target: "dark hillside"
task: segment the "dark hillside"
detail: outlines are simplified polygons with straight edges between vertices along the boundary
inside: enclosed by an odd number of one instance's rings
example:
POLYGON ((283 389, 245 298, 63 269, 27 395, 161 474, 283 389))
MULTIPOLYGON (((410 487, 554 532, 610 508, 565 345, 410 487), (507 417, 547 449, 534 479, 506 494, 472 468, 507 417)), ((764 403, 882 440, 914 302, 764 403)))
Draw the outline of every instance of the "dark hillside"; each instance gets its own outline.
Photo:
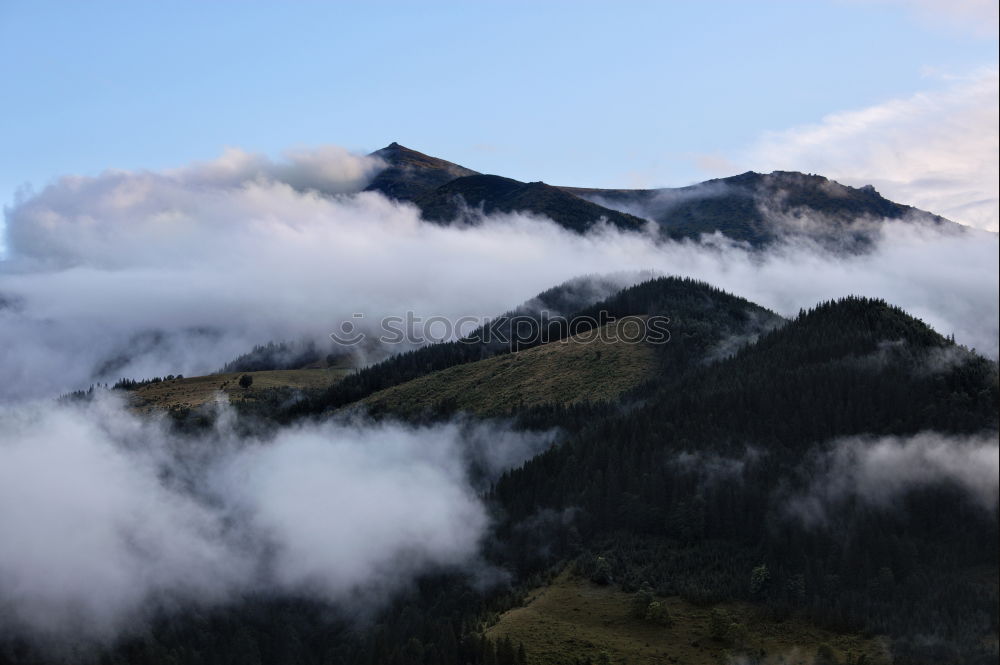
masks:
POLYGON ((640 230, 647 223, 640 218, 601 206, 541 182, 525 183, 495 175, 472 175, 453 180, 415 199, 427 220, 448 223, 457 220, 470 220, 470 211, 481 214, 524 212, 546 217, 564 227, 577 232, 585 232, 602 218, 624 230, 640 230))
POLYGON ((546 410, 545 422, 564 423, 573 433, 568 440, 506 475, 496 486, 495 499, 508 519, 502 531, 510 545, 503 551, 529 570, 559 556, 577 556, 580 569, 634 589, 646 582, 665 595, 679 594, 697 602, 737 599, 763 600, 777 613, 802 612, 828 626, 888 632, 896 639, 897 662, 990 662, 989 637, 996 625, 996 583, 980 584, 974 570, 997 568, 997 518, 944 479, 905 490, 896 501, 884 505, 861 502, 857 497, 827 498, 826 525, 804 523, 788 511, 792 499, 828 482, 828 461, 841 454, 838 442, 852 436, 859 451, 877 436, 995 435, 998 425, 997 364, 959 348, 898 308, 876 300, 850 298, 820 305, 721 362, 669 376, 632 411, 589 419, 569 410, 546 410), (559 543, 555 553, 543 555, 517 524, 541 514, 561 514, 570 509, 575 516, 571 526, 556 528, 549 541, 559 543), (929 635, 940 648, 938 660, 912 660, 929 635))
POLYGON ((943 225, 958 232, 965 228, 934 215, 885 199, 871 185, 858 188, 843 185, 818 175, 779 171, 763 174, 750 171, 736 176, 711 180, 688 187, 644 190, 607 190, 564 187, 564 190, 600 204, 656 221, 665 235, 675 239, 689 238, 697 239, 704 234, 719 232, 731 239, 763 247, 785 236, 809 238, 831 249, 863 250, 873 241, 883 220, 901 220, 913 216, 932 224, 943 225))

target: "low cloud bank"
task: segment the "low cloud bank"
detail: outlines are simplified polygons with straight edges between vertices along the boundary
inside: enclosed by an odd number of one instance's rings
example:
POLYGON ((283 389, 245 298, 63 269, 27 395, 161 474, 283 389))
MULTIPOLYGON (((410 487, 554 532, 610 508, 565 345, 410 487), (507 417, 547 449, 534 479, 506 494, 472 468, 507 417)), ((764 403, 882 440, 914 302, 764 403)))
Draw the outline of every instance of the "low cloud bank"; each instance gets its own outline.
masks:
POLYGON ((267 340, 309 339, 328 343, 327 335, 360 311, 369 323, 411 311, 423 317, 493 316, 579 274, 646 270, 697 277, 789 316, 824 299, 859 294, 884 298, 994 358, 998 342, 998 243, 995 234, 948 234, 905 222, 886 223, 874 253, 858 256, 835 256, 809 245, 790 242, 761 254, 722 240, 708 244, 667 242, 600 226, 587 235, 573 234, 544 219, 514 214, 494 215, 475 226, 442 226, 421 221, 416 208, 358 191, 378 165, 333 148, 291 156, 279 164, 234 151, 217 161, 168 172, 109 172, 93 178, 66 177, 7 210, 9 258, 0 264, 0 346, 11 351, 0 356, 0 402, 49 395, 123 377, 206 373, 267 340))
POLYGON ((470 460, 491 474, 518 463, 552 441, 550 435, 519 435, 494 425, 459 423, 420 428, 389 424, 363 426, 331 423, 285 428, 267 440, 239 440, 223 413, 215 430, 192 439, 171 435, 161 423, 132 416, 114 396, 102 393, 91 403, 70 405, 35 404, 0 408, 0 621, 6 632, 68 647, 107 642, 124 633, 143 628, 157 612, 234 602, 249 594, 308 596, 336 604, 349 601, 353 612, 406 585, 418 574, 444 567, 477 572, 480 541, 489 523, 469 473, 470 460), (486 437, 494 444, 488 456, 481 454, 486 437))
POLYGON ((847 500, 859 500, 872 505, 886 507, 901 499, 907 491, 943 484, 950 484, 959 488, 986 510, 996 512, 1000 490, 1000 445, 995 434, 965 437, 926 432, 911 437, 849 438, 837 441, 813 458, 810 472, 812 479, 807 488, 789 499, 785 507, 790 514, 808 524, 824 524, 830 512, 847 500))

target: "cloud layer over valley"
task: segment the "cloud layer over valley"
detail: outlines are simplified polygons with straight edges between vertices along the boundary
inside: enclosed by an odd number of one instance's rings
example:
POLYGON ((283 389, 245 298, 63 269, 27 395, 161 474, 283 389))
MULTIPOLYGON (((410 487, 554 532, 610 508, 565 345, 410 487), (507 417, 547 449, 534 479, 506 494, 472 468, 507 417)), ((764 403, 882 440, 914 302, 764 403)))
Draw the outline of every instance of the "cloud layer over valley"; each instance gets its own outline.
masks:
POLYGON ((806 490, 789 498, 785 507, 789 514, 810 525, 825 524, 829 513, 848 500, 859 500, 882 508, 897 505, 907 491, 946 484, 956 487, 983 509, 996 513, 1000 487, 1000 449, 995 434, 979 436, 950 436, 932 432, 924 432, 910 437, 853 437, 832 442, 822 451, 812 455, 810 471, 811 480, 806 490))
POLYGON ((873 253, 846 257, 795 244, 780 245, 760 254, 728 243, 676 243, 602 227, 586 235, 573 234, 545 220, 517 214, 494 215, 475 226, 444 226, 421 222, 417 209, 360 189, 379 164, 333 147, 293 153, 278 162, 232 150, 216 161, 164 172, 108 172, 95 177, 65 177, 7 210, 8 258, 0 266, 0 344, 9 351, 0 360, 0 401, 50 395, 117 378, 210 372, 259 342, 304 338, 320 340, 358 311, 370 322, 387 315, 490 316, 507 310, 543 290, 580 274, 646 270, 697 277, 789 316, 822 300, 854 293, 885 298, 970 346, 997 355, 998 242, 995 236, 974 232, 946 235, 906 222, 884 224, 882 239, 873 253))
POLYGON ((265 439, 240 439, 223 413, 215 430, 193 437, 174 436, 159 421, 135 417, 115 397, 101 392, 92 403, 55 406, 42 403, 0 408, 0 625, 4 630, 63 647, 106 641, 144 626, 158 613, 193 606, 214 607, 250 596, 291 595, 347 605, 348 614, 366 611, 422 573, 445 568, 483 573, 477 552, 489 521, 469 473, 470 465, 496 473, 531 456, 551 442, 550 435, 505 432, 495 424, 449 424, 420 428, 391 424, 359 426, 331 423, 285 428, 265 439), (491 446, 487 458, 477 441, 489 435, 491 446))

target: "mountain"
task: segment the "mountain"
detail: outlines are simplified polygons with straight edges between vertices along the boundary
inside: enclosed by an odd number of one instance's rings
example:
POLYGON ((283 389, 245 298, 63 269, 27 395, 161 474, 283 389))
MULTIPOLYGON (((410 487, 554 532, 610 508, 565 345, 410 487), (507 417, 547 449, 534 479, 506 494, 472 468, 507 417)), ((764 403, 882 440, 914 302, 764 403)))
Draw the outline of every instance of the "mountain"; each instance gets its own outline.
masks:
POLYGON ((473 219, 478 214, 525 212, 546 217, 566 228, 582 234, 602 219, 624 230, 637 231, 647 224, 645 220, 630 214, 607 208, 542 182, 525 183, 500 176, 479 174, 457 178, 414 199, 426 220, 445 223, 460 219, 473 219))
MULTIPOLYGON (((442 415, 459 411, 501 417, 540 405, 567 405, 585 402, 615 402, 630 390, 662 375, 682 375, 722 359, 785 323, 784 319, 766 309, 698 281, 673 277, 660 277, 621 290, 566 317, 570 329, 582 330, 574 334, 558 334, 548 343, 522 345, 520 350, 497 349, 492 357, 452 365, 384 388, 360 401, 374 412, 416 417, 424 413, 442 415), (664 343, 650 343, 635 332, 654 330, 649 317, 658 317, 664 330, 669 326, 669 339, 664 343), (634 326, 631 338, 625 327, 634 326)), ((541 294, 530 302, 563 302, 580 284, 577 280, 541 294)), ((433 357, 435 346, 413 352, 415 356, 433 357)), ((387 360, 379 367, 390 371, 395 360, 387 360)), ((332 386, 331 394, 344 386, 332 386)), ((553 319, 538 318, 543 324, 553 319)))
MULTIPOLYGON (((667 277, 652 279, 624 289, 567 315, 555 315, 547 303, 562 305, 584 303, 582 295, 587 292, 578 279, 544 292, 520 307, 498 317, 461 340, 435 344, 397 355, 363 369, 330 386, 327 390, 291 405, 289 414, 295 416, 338 409, 360 401, 376 393, 443 370, 553 343, 624 317, 661 317, 670 331, 669 343, 656 344, 652 357, 654 372, 680 373, 693 366, 726 357, 737 348, 782 324, 785 320, 765 308, 699 281, 683 278, 667 277)), ((437 412, 447 412, 437 400, 429 402, 420 397, 421 406, 432 404, 437 412)), ((593 294, 599 294, 608 284, 602 280, 594 280, 593 294)), ((551 364, 541 364, 539 372, 552 370, 551 364)), ((610 381, 617 369, 605 367, 610 381)), ((573 401, 555 395, 551 402, 573 401)), ((416 409, 405 403, 401 411, 412 412, 416 409)), ((567 354, 561 358, 569 361, 577 356, 567 354)), ((620 370, 630 375, 631 370, 623 365, 620 370)), ((420 395, 420 389, 407 394, 420 395)), ((503 388, 498 380, 497 392, 503 388)))
POLYGON ((454 179, 466 176, 477 175, 477 172, 445 160, 426 155, 394 142, 370 155, 383 161, 386 165, 384 169, 378 173, 367 187, 365 191, 378 191, 391 198, 403 201, 410 201, 454 179))
POLYGON ((827 247, 862 248, 874 238, 882 220, 918 220, 960 231, 965 228, 938 216, 885 199, 870 185, 858 188, 846 186, 821 176, 782 171, 763 174, 750 171, 736 176, 711 180, 687 187, 640 190, 591 189, 564 187, 565 191, 608 207, 656 221, 664 234, 674 239, 693 238, 718 232, 734 240, 757 246, 767 245, 783 237, 808 237, 827 247))
MULTIPOLYGON (((502 477, 494 491, 508 565, 523 572, 544 570, 564 557, 572 557, 575 576, 666 603, 679 599, 701 606, 740 601, 766 604, 758 616, 807 618, 842 633, 861 629, 890 636, 891 659, 861 662, 856 656, 803 662, 995 663, 996 564, 998 552, 995 492, 990 508, 923 454, 963 457, 967 437, 997 440, 997 364, 960 348, 902 310, 875 299, 847 298, 819 305, 719 362, 667 374, 632 408, 583 418, 578 412, 549 410, 542 422, 567 429, 564 441, 502 477), (922 480, 906 480, 909 463, 920 469, 922 480)), ((743 630, 702 632, 696 639, 747 653, 761 653, 762 637, 745 637, 743 630)), ((581 602, 594 592, 575 587, 581 623, 595 610, 581 602)), ((566 644, 570 659, 590 657, 596 650, 566 644)))
POLYGON ((834 251, 866 251, 877 238, 885 219, 929 224, 958 233, 966 228, 930 213, 885 199, 872 186, 850 187, 818 175, 781 171, 765 174, 750 172, 684 187, 634 190, 554 186, 539 182, 526 183, 497 175, 481 174, 448 161, 428 156, 394 143, 372 154, 388 164, 367 189, 418 205, 426 219, 441 223, 474 220, 480 213, 521 212, 547 217, 574 232, 586 232, 601 217, 622 230, 641 230, 651 220, 664 238, 696 240, 718 233, 734 241, 759 249, 784 239, 805 240, 834 251))

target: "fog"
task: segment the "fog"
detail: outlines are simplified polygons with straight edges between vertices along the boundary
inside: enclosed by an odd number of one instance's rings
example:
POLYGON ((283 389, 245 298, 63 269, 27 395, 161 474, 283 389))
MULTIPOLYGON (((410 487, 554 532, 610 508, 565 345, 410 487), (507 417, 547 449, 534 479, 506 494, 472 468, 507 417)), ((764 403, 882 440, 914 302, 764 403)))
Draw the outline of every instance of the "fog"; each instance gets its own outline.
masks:
POLYGON ((416 208, 390 201, 376 193, 356 193, 378 165, 336 148, 296 152, 277 162, 233 150, 216 161, 164 172, 112 171, 93 177, 65 177, 7 209, 8 259, 0 264, 0 345, 11 351, 0 356, 0 400, 10 401, 60 393, 116 378, 208 373, 256 344, 272 340, 307 339, 321 341, 343 321, 360 312, 369 326, 388 315, 492 317, 561 282, 581 274, 647 270, 699 278, 789 316, 822 300, 854 293, 885 298, 967 345, 996 357, 998 330, 998 244, 996 235, 974 232, 948 235, 908 222, 884 223, 881 240, 871 254, 843 257, 792 240, 761 254, 718 238, 708 244, 665 242, 648 235, 621 232, 600 225, 587 235, 573 234, 546 220, 518 214, 495 215, 474 226, 443 226, 421 222, 416 208))
POLYGON ((859 500, 873 506, 890 507, 898 504, 908 491, 943 484, 949 484, 960 489, 973 501, 984 509, 995 513, 1000 491, 1000 446, 995 433, 978 436, 959 436, 930 432, 924 432, 910 437, 852 437, 839 440, 813 455, 808 464, 811 479, 808 487, 788 499, 786 509, 790 514, 808 524, 824 524, 831 511, 846 500, 859 500))
POLYGON ((645 195, 621 200, 598 193, 581 193, 584 198, 604 207, 634 215, 646 219, 655 220, 667 214, 676 207, 689 201, 722 196, 734 193, 742 193, 720 181, 710 181, 686 187, 647 190, 645 195))
POLYGON ((267 439, 239 439, 231 428, 231 415, 223 405, 215 429, 191 439, 174 435, 158 420, 133 416, 113 393, 99 392, 90 404, 30 403, 0 409, 0 626, 52 648, 102 643, 143 627, 158 613, 194 606, 219 606, 252 595, 289 595, 314 598, 347 607, 348 615, 376 608, 380 601, 422 573, 445 568, 477 574, 489 572, 477 557, 488 521, 470 470, 495 475, 537 453, 552 442, 551 434, 516 434, 499 423, 452 423, 420 428, 391 423, 374 424, 329 423, 286 428, 267 439))

